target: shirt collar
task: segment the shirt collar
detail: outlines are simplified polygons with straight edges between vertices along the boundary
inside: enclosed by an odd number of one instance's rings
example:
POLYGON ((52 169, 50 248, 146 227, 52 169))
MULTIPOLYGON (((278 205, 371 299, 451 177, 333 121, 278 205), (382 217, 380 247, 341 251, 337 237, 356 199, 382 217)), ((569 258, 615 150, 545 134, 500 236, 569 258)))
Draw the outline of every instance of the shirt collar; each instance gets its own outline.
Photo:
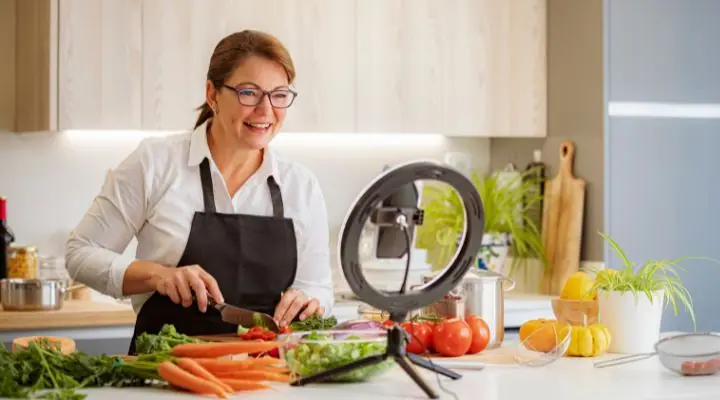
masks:
MULTIPOLYGON (((212 167, 216 168, 210 152, 207 140, 207 121, 194 130, 191 135, 188 162, 188 166, 197 166, 207 157, 210 161, 212 167)), ((276 182, 280 185, 281 181, 278 170, 277 154, 267 146, 264 150, 263 161, 260 167, 254 175, 261 179, 264 183, 270 175, 274 176, 276 182)))

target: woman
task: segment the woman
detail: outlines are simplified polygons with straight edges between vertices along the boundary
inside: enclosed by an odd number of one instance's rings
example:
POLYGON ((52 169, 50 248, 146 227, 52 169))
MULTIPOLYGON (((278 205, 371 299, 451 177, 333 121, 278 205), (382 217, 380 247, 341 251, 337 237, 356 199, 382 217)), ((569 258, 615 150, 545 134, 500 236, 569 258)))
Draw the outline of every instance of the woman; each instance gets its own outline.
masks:
POLYGON ((208 306, 208 298, 268 313, 282 325, 315 314, 330 312, 333 299, 325 202, 315 175, 301 165, 283 159, 267 147, 280 128, 297 94, 290 88, 295 76, 293 63, 287 51, 275 37, 256 31, 244 31, 228 36, 219 42, 212 55, 207 75, 206 101, 201 107, 194 131, 164 138, 147 139, 107 177, 105 184, 89 210, 69 238, 66 257, 68 270, 74 278, 100 292, 117 298, 131 296, 138 315, 130 352, 134 354, 135 337, 144 332, 157 333, 164 324, 173 324, 180 332, 192 335, 234 332, 238 327, 223 322, 215 309, 208 306), (119 258, 133 237, 137 238, 137 260, 127 264, 119 258))

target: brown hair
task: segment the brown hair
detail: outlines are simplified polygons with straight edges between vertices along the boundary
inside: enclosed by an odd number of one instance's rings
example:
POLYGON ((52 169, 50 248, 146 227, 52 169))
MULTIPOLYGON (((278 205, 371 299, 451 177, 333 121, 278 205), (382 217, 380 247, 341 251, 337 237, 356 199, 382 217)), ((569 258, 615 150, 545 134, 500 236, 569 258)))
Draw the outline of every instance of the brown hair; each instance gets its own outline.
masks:
MULTIPOLYGON (((243 61, 250 56, 259 56, 279 63, 284 69, 287 75, 289 84, 293 82, 295 77, 295 68, 291 56, 283 44, 275 37, 267 33, 254 30, 244 30, 232 34, 222 39, 216 46, 211 57, 207 74, 207 80, 211 81, 216 88, 220 89, 226 80, 243 61)), ((195 129, 204 123, 214 115, 207 101, 197 108, 200 112, 195 125, 195 129)))

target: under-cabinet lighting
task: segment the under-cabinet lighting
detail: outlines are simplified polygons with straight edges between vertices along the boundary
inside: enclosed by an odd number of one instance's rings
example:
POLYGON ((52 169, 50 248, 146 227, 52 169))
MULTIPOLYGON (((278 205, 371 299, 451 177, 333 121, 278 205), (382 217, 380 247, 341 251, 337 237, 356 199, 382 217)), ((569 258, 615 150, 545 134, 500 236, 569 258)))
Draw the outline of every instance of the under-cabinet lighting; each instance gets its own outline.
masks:
MULTIPOLYGON (((272 144, 281 147, 369 147, 386 146, 409 147, 424 147, 442 145, 446 139, 444 135, 427 133, 357 133, 353 132, 347 133, 338 132, 326 133, 304 133, 282 132, 273 139, 272 144)), ((109 143, 126 142, 138 142, 146 138, 166 136, 181 133, 177 131, 143 131, 121 130, 70 130, 62 132, 69 141, 75 144, 109 143)))
POLYGON ((716 103, 671 103, 649 102, 608 102, 608 115, 611 117, 628 117, 651 118, 667 118, 690 119, 720 119, 720 104, 716 103))

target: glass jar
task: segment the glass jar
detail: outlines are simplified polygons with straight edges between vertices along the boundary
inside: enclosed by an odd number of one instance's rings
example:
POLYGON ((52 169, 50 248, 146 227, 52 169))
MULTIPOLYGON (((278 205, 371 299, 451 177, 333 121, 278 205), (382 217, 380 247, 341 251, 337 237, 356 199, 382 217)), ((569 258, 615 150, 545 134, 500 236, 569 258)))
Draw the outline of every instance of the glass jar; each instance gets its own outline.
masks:
POLYGON ((21 279, 36 279, 38 275, 39 258, 36 246, 29 246, 11 245, 9 249, 8 255, 7 272, 8 278, 21 279))
POLYGON ((40 255, 39 259, 38 278, 43 279, 65 280, 70 284, 70 277, 65 266, 65 261, 63 258, 51 256, 44 256, 40 255))

